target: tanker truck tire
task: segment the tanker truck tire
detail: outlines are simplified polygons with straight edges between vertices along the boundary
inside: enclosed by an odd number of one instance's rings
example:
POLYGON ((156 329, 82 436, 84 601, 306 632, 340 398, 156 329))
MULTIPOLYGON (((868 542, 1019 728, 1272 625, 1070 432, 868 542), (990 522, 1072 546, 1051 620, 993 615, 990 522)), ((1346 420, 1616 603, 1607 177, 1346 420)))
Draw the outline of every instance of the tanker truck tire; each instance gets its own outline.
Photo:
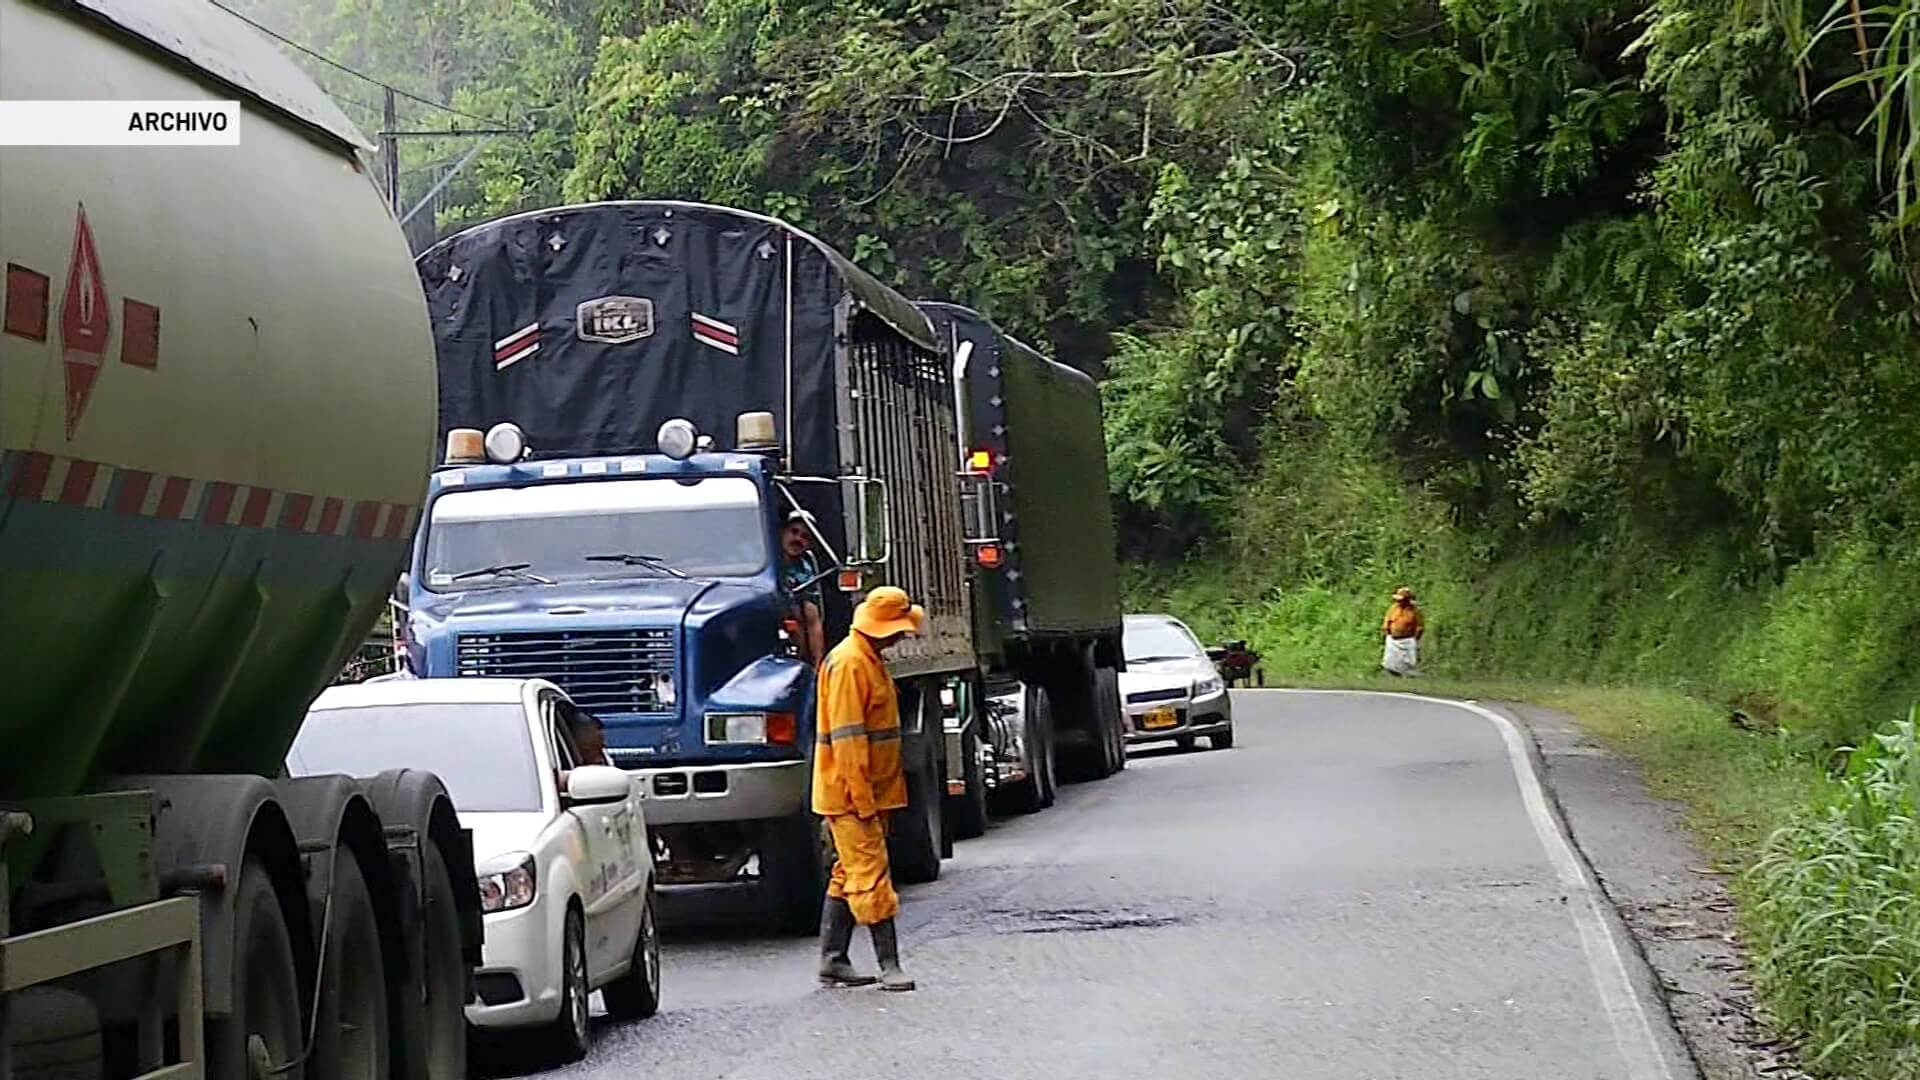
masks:
MULTIPOLYGON (((389 1075, 390 1031, 383 943, 371 893, 356 856, 344 847, 336 849, 330 898, 332 923, 321 932, 325 938, 311 1075, 328 1080, 382 1080, 389 1075)), ((326 913, 320 913, 320 925, 325 925, 326 913)))
POLYGON ((824 822, 808 809, 767 823, 761 853, 761 867, 774 909, 774 919, 782 932, 795 936, 809 936, 818 932, 827 881, 833 858, 832 846, 824 822))
POLYGON ((8 1030, 0 1035, 9 1041, 12 1057, 11 1080, 100 1080, 104 1072, 104 1053, 98 1015, 91 1001, 83 995, 55 987, 31 987, 13 994, 8 1004, 8 1030))
POLYGON ((232 999, 235 1011, 225 1018, 209 1020, 207 1026, 208 1080, 257 1080, 255 1054, 265 1059, 276 1080, 300 1080, 308 1074, 300 1061, 304 1049, 301 998, 292 942, 285 915, 263 862, 249 856, 243 866, 233 900, 234 956, 232 999))
POLYGON ((426 1000, 420 1007, 420 1040, 426 1056, 411 1075, 433 1080, 467 1080, 468 1044, 465 1017, 466 976, 457 898, 444 854, 437 844, 427 843, 422 846, 426 893, 425 904, 425 973, 426 1000))

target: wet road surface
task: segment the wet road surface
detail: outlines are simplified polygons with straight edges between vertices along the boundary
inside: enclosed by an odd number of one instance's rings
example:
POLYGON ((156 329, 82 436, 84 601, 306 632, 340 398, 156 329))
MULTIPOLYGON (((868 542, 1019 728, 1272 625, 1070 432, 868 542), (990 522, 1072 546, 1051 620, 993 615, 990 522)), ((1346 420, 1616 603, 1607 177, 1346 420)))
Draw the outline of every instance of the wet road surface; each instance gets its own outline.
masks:
MULTIPOLYGON (((1454 1080, 1685 1080, 1684 1060, 1673 1063, 1664 1016, 1608 980, 1616 946, 1597 933, 1545 823, 1495 722, 1454 707, 1398 699, 1252 692, 1236 696, 1238 746, 1230 751, 1138 749, 1128 771, 1103 783, 1067 787, 1053 810, 999 822, 984 838, 961 843, 937 883, 903 890, 902 959, 921 987, 915 994, 816 989, 814 941, 694 928, 668 940, 662 1013, 640 1024, 597 1023, 595 1051, 581 1064, 540 1072, 508 1056, 490 1060, 491 1074, 577 1080, 652 1077, 794 1080, 805 1077, 1237 1077, 1454 1080)), ((871 952, 861 931, 854 959, 870 970, 871 952)))

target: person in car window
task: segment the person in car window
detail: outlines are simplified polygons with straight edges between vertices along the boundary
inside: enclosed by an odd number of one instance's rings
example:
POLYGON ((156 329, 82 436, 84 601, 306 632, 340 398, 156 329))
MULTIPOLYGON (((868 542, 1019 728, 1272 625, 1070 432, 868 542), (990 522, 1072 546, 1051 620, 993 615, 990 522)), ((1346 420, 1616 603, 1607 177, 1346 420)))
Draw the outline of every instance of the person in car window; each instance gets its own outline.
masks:
POLYGON ((818 579, 820 572, 812 553, 816 521, 808 511, 796 509, 788 515, 781 536, 782 555, 781 584, 789 593, 800 632, 797 644, 803 659, 810 664, 819 664, 825 656, 822 590, 818 579))
POLYGON ((895 923, 900 901, 891 882, 887 848, 887 814, 909 805, 901 760, 901 728, 896 690, 881 656, 905 637, 922 633, 926 612, 896 586, 875 588, 854 612, 851 633, 831 651, 820 668, 811 808, 828 822, 836 854, 823 913, 819 980, 828 986, 862 986, 877 981, 853 968, 847 953, 856 924, 868 926, 881 973, 878 980, 885 991, 910 991, 915 983, 901 971, 895 923))
MULTIPOLYGON (((597 717, 576 708, 566 711, 566 734, 573 746, 577 766, 612 764, 605 754, 604 726, 597 717)), ((559 793, 567 793, 571 770, 560 770, 557 778, 559 793)))

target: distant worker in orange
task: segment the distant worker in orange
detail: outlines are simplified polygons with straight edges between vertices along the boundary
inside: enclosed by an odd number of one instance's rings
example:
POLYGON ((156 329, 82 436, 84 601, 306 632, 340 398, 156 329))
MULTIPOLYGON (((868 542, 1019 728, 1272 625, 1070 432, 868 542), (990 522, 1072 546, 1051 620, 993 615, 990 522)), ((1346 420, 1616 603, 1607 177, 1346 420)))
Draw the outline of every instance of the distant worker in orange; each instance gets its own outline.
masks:
POLYGON ((1424 634, 1424 617, 1415 602, 1415 594, 1408 588, 1402 587, 1393 594, 1393 600, 1383 619, 1382 630, 1385 640, 1383 667, 1389 672, 1398 676, 1416 675, 1418 664, 1418 645, 1424 634))
POLYGON ((909 805, 901 761, 901 730, 896 690, 881 656, 907 636, 922 633, 926 613, 901 588, 886 585, 872 590, 854 612, 850 634, 829 652, 819 672, 817 725, 811 808, 828 822, 836 853, 822 918, 820 981, 829 986, 864 986, 877 981, 855 970, 847 953, 856 924, 868 926, 881 973, 877 980, 884 991, 911 991, 915 984, 900 968, 895 918, 900 904, 891 880, 887 846, 887 815, 909 805))

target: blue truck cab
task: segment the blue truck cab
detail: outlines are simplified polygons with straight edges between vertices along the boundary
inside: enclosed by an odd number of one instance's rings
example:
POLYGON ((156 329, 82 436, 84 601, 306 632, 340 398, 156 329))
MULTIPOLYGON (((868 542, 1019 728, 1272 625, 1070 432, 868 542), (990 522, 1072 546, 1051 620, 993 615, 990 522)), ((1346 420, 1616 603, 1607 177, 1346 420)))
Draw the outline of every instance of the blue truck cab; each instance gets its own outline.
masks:
POLYGON ((809 809, 810 777, 806 750, 813 738, 812 669, 799 655, 794 603, 781 582, 780 529, 792 504, 768 455, 728 452, 671 457, 662 453, 449 465, 433 474, 408 573, 404 644, 409 668, 419 677, 541 677, 555 682, 603 724, 608 757, 643 784, 663 884, 720 883, 738 877, 757 853, 776 875, 786 853, 765 851, 800 834, 809 809))

